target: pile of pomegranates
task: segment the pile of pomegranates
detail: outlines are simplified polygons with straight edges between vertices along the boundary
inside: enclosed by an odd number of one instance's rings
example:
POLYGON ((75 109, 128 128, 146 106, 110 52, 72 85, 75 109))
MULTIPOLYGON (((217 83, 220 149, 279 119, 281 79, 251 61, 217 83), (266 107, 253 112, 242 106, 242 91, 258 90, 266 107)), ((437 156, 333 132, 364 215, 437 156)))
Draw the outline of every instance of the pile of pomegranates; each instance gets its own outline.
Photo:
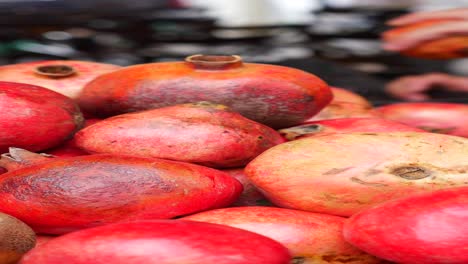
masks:
POLYGON ((244 63, 239 56, 192 55, 182 62, 151 63, 126 67, 78 61, 45 61, 0 67, 0 184, 0 264, 176 264, 216 263, 221 264, 352 264, 397 263, 409 264, 468 263, 468 138, 468 105, 446 103, 401 103, 375 108, 362 96, 338 87, 330 87, 317 76, 297 69, 266 64, 244 63))

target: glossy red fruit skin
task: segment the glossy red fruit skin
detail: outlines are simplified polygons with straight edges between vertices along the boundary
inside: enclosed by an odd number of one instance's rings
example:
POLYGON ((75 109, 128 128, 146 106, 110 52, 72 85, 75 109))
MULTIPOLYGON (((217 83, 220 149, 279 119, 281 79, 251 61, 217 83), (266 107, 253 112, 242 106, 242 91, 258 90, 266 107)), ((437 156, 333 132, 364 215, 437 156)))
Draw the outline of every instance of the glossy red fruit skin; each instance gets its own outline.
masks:
POLYGON ((154 219, 165 219, 210 209, 227 206, 237 199, 242 191, 242 185, 236 180, 221 171, 197 165, 158 159, 150 159, 127 156, 99 155, 90 155, 68 158, 59 158, 4 173, 0 179, 0 201, 5 201, 0 204, 0 212, 8 212, 30 225, 37 233, 54 234, 61 234, 76 230, 115 222, 154 219))
POLYGON ((73 135, 75 131, 82 127, 83 123, 83 117, 77 105, 70 99, 62 95, 44 88, 27 84, 6 82, 0 82, 0 152, 3 153, 7 152, 9 147, 17 147, 26 149, 32 151, 38 151, 57 146, 58 145, 73 135))
MULTIPOLYGON (((77 146, 74 138, 72 138, 61 145, 55 148, 44 151, 48 154, 53 155, 57 157, 72 157, 85 155, 89 155, 89 153, 83 150, 77 146)), ((100 119, 86 119, 85 122, 84 127, 87 127, 100 121, 102 120, 100 119)))
POLYGON ((362 211, 348 219, 344 227, 344 236, 347 241, 364 250, 379 257, 400 263, 410 264, 435 264, 439 263, 456 264, 468 263, 468 187, 455 188, 436 191, 387 202, 366 210, 362 211))
POLYGON ((376 118, 343 118, 339 119, 335 119, 316 121, 311 121, 307 122, 302 125, 279 130, 279 131, 287 140, 294 140, 307 137, 321 136, 322 135, 336 133, 375 133, 398 132, 425 132, 424 130, 420 129, 400 123, 384 119, 376 118))
POLYGON ((43 61, 22 63, 2 66, 0 68, 0 81, 4 81, 15 82, 19 81, 26 84, 37 85, 64 95, 73 99, 76 99, 84 86, 86 84, 101 74, 112 72, 121 68, 120 66, 86 61, 60 60, 49 60, 43 61), (52 66, 54 65, 63 65, 71 67, 74 69, 74 73, 69 75, 59 77, 55 76, 49 76, 36 71, 37 67, 52 66))
POLYGON ((464 137, 468 137, 468 105, 464 104, 448 103, 433 103, 426 102, 422 103, 400 103, 387 105, 376 108, 376 111, 380 113, 383 118, 420 128, 430 132, 439 133, 464 137))
MULTIPOLYGON (((449 59, 467 57, 468 53, 466 44, 468 40, 468 36, 451 36, 434 40, 426 41, 425 42, 407 50, 402 51, 401 53, 407 56, 429 59, 449 59)), ((443 19, 434 20, 415 23, 405 26, 397 27, 384 33, 383 38, 387 40, 391 40, 399 37, 403 34, 420 30, 436 25, 454 21, 455 20, 443 19)))
POLYGON ((75 135, 76 145, 90 153, 109 153, 169 159, 194 163, 217 168, 226 168, 243 166, 268 148, 284 142, 280 134, 271 128, 248 119, 235 112, 231 111, 224 106, 203 102, 198 103, 179 105, 121 115, 106 119, 80 131, 75 135))
POLYGON ((20 264, 111 264, 171 264, 176 263, 193 264, 206 263, 229 264, 289 264, 290 255, 287 249, 277 242, 266 237, 243 230, 221 225, 178 220, 145 221, 130 223, 120 223, 83 230, 62 236, 34 249, 23 258, 20 264))
POLYGON ((182 220, 198 221, 231 226, 260 234, 275 240, 281 243, 288 248, 296 261, 295 263, 348 263, 353 264, 364 263, 368 264, 375 263, 380 263, 380 260, 357 249, 345 241, 342 235, 342 229, 345 218, 336 216, 272 207, 249 206, 247 207, 237 207, 225 208, 207 211, 195 214, 182 218, 182 220))
POLYGON ((294 68, 273 65, 249 63, 242 63, 241 58, 237 56, 213 56, 195 55, 187 58, 185 62, 171 62, 144 64, 124 68, 115 72, 102 75, 86 85, 79 99, 80 107, 88 112, 106 116, 200 101, 207 101, 228 106, 237 112, 250 119, 267 125, 276 128, 286 127, 299 124, 317 113, 331 101, 332 95, 326 83, 314 75, 294 68))
POLYGON ((255 205, 274 206, 255 186, 248 178, 245 173, 243 168, 238 168, 236 169, 227 169, 223 171, 240 182, 243 186, 243 191, 239 197, 231 206, 257 206, 255 205))

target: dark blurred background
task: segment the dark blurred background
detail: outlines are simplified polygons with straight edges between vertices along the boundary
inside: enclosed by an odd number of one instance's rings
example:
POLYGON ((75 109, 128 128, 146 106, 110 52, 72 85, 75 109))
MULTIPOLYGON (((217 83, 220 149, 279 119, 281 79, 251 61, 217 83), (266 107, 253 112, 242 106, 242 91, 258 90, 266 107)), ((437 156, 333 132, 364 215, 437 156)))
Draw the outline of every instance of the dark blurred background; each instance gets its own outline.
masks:
MULTIPOLYGON (((246 62, 268 63, 289 66, 314 73, 332 85, 346 88, 364 95, 377 105, 394 101, 383 92, 385 83, 400 76, 426 73, 436 71, 468 76, 468 59, 444 61, 415 59, 383 51, 380 47, 379 34, 386 29, 385 20, 410 12, 422 10, 434 10, 468 6, 468 1, 417 0, 413 1, 387 0, 289 0, 238 0, 234 1, 210 0, 0 0, 0 64, 9 64, 39 60, 64 59, 96 61, 124 66, 143 63, 180 60, 191 54, 240 54, 246 62)), ((444 92, 433 92, 434 101, 468 102, 466 95, 444 92)))

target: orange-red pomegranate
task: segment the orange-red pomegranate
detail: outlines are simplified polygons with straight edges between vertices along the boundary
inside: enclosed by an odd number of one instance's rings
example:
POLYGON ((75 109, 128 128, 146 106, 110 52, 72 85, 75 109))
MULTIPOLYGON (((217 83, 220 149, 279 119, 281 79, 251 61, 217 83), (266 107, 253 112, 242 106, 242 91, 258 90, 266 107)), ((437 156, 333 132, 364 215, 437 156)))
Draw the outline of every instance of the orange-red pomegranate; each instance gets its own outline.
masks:
POLYGON ((158 159, 149 159, 129 156, 93 155, 65 158, 47 158, 36 155, 37 159, 28 164, 27 160, 31 159, 32 153, 16 150, 12 155, 3 155, 0 161, 0 166, 12 168, 10 172, 3 174, 0 180, 0 212, 9 213, 31 226, 36 232, 48 234, 61 234, 76 230, 115 222, 171 218, 213 208, 224 207, 235 201, 242 191, 242 185, 235 179, 223 172, 213 169, 192 164, 158 159), (24 167, 13 166, 15 164, 23 165, 24 167))
POLYGON ((330 87, 331 91, 332 91, 333 97, 332 101, 330 102, 331 104, 336 103, 350 103, 357 104, 369 107, 372 107, 372 103, 362 96, 356 93, 346 89, 337 87, 330 87))
POLYGON ((129 67, 98 77, 87 85, 80 96, 79 103, 84 110, 99 115, 107 116, 179 104, 206 101, 225 105, 248 118, 275 128, 286 127, 298 124, 308 119, 318 112, 330 102, 332 98, 331 91, 325 83, 314 75, 297 69, 280 66, 249 63, 243 63, 239 56, 217 56, 196 55, 187 57, 185 62, 171 62, 144 64, 129 67))
POLYGON ((58 145, 74 135, 76 130, 80 129, 83 124, 83 117, 78 107, 70 98, 41 87, 27 84, 7 82, 0 82, 0 153, 7 152, 9 147, 18 147, 27 149, 31 151, 38 151, 54 147, 58 145))
POLYGON ((404 132, 408 131, 419 132, 424 132, 424 130, 420 129, 400 123, 384 119, 376 118, 343 118, 341 119, 335 119, 307 122, 302 125, 284 129, 278 130, 287 140, 294 140, 306 137, 311 137, 334 133, 354 133, 358 132, 365 133, 375 133, 398 132, 404 132))
POLYGON ((278 242, 258 234, 227 226, 189 221, 175 220, 162 220, 158 221, 143 221, 114 224, 77 231, 54 239, 45 244, 40 245, 31 251, 21 260, 20 264, 173 264, 200 264, 204 263, 229 264, 289 264, 291 258, 287 249, 278 242))
POLYGON ((51 60, 49 61, 43 61, 23 63, 1 66, 0 69, 0 81, 18 82, 40 86, 54 91, 74 99, 76 99, 81 91, 85 84, 102 74, 112 72, 122 67, 115 65, 83 61, 61 60, 51 60))
POLYGON ((317 114, 310 118, 305 123, 312 121, 326 120, 330 119, 347 118, 377 118, 380 116, 373 110, 371 102, 366 99, 360 95, 351 91, 342 88, 334 87, 330 87, 333 94, 333 100, 324 108, 317 114))
POLYGON ((390 133, 369 133, 331 134, 290 141, 267 150, 247 165, 245 171, 250 180, 274 203, 282 207, 345 216, 349 216, 361 210, 385 201, 417 193, 458 186, 468 185, 468 139, 441 134, 412 132, 394 132, 390 133))
MULTIPOLYGON (((402 54, 407 56, 431 59, 446 59, 466 57, 468 56, 468 36, 451 36, 444 38, 433 40, 420 44, 415 47, 402 51, 402 54)), ((443 19, 445 20, 436 20, 420 22, 395 28, 384 33, 383 38, 387 40, 398 38, 407 33, 416 31, 439 24, 450 22, 454 20, 443 19)))
POLYGON ((247 206, 249 207, 235 207, 212 210, 199 213, 182 218, 184 220, 198 221, 231 226, 260 234, 275 240, 281 243, 289 249, 294 258, 293 263, 338 263, 361 264, 381 263, 378 259, 361 251, 347 243, 344 239, 342 234, 342 230, 345 218, 330 215, 307 212, 295 210, 271 207, 247 206))
POLYGON ((235 112, 231 111, 224 106, 203 102, 198 103, 178 105, 116 116, 99 122, 78 132, 75 137, 76 145, 90 153, 111 153, 160 158, 196 163, 212 167, 218 167, 222 168, 243 166, 255 157, 267 149, 285 141, 280 134, 271 128, 248 119, 235 112))
POLYGON ((402 103, 392 104, 376 108, 376 111, 380 113, 382 117, 391 120, 432 132, 453 135, 457 136, 468 137, 468 105, 464 104, 448 103, 402 103))

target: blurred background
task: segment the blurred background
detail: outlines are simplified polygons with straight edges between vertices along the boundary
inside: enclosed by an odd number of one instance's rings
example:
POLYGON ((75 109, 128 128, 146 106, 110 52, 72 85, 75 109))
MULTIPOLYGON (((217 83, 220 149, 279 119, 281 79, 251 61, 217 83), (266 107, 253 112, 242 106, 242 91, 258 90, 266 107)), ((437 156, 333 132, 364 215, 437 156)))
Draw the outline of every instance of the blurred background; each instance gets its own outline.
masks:
MULTIPOLYGON (((468 7, 468 0, 404 0, 242 0, 231 1, 219 0, 0 0, 0 65, 40 60, 63 59, 97 61, 125 66, 135 64, 179 60, 191 54, 240 54, 246 62, 267 63, 295 67, 315 74, 332 85, 346 88, 364 95, 376 105, 397 101, 383 92, 385 83, 400 76, 425 73, 436 71, 468 76, 468 59, 452 60, 427 60, 404 57, 397 54, 382 51, 379 40, 380 33, 386 30, 385 21, 409 12, 425 10, 436 10, 459 7, 468 7)), ((468 102, 466 95, 435 90, 433 101, 468 102)))

